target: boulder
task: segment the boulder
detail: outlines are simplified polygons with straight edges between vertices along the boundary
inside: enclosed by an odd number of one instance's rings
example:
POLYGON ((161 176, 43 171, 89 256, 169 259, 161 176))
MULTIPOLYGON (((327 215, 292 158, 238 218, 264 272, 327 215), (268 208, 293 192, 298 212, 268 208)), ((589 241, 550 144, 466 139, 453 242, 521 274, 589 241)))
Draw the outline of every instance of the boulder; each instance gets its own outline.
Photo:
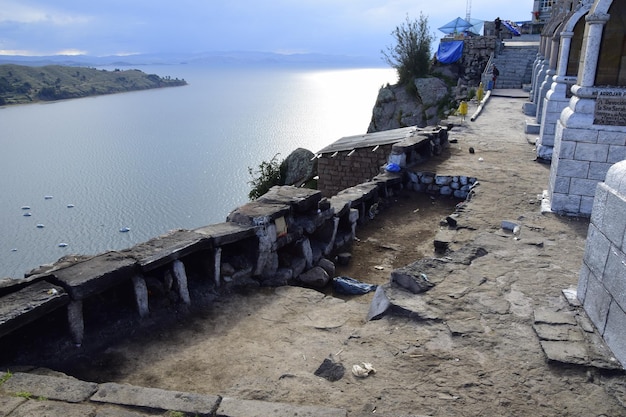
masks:
POLYGON ((285 185, 294 185, 299 186, 315 176, 316 174, 316 164, 317 160, 314 153, 308 150, 302 148, 298 148, 292 152, 287 157, 281 164, 281 170, 284 169, 285 181, 284 180, 285 185))
POLYGON ((298 280, 303 284, 310 287, 315 288, 322 288, 326 286, 329 282, 330 278, 327 272, 320 266, 317 266, 299 275, 298 280))

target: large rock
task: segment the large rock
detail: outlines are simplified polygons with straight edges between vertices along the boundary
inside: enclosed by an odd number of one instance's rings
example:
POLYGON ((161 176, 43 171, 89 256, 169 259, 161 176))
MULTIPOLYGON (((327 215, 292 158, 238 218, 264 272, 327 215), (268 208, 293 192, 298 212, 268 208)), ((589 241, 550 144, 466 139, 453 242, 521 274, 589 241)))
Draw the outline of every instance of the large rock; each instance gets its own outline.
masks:
POLYGON ((445 82, 441 79, 434 77, 414 79, 417 95, 404 85, 389 85, 380 89, 373 111, 368 133, 400 128, 410 126, 424 127, 428 125, 433 125, 439 122, 438 115, 440 110, 439 104, 449 96, 450 92, 445 82))
POLYGON ((417 91, 423 105, 428 108, 436 106, 449 95, 449 91, 447 85, 442 79, 434 77, 429 78, 419 78, 414 80, 417 91))
POLYGON ((282 162, 281 169, 284 169, 285 177, 285 185, 294 185, 298 186, 304 183, 316 175, 316 164, 317 160, 314 153, 308 150, 301 148, 297 148, 282 162))

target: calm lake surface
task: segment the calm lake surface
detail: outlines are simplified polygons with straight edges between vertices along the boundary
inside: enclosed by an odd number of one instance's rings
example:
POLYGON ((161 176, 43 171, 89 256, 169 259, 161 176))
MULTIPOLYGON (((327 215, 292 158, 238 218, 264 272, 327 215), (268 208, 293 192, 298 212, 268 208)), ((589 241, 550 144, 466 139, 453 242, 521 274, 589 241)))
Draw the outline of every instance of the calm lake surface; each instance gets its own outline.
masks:
POLYGON ((178 66, 139 67, 144 72, 188 80, 188 86, 79 99, 60 102, 0 108, 0 277, 20 278, 31 269, 70 254, 90 255, 129 247, 173 229, 190 229, 224 221, 229 212, 248 201, 250 175, 247 171, 278 154, 281 160, 299 146, 316 152, 341 137, 366 133, 379 87, 396 81, 395 71, 390 69, 257 69, 178 66))

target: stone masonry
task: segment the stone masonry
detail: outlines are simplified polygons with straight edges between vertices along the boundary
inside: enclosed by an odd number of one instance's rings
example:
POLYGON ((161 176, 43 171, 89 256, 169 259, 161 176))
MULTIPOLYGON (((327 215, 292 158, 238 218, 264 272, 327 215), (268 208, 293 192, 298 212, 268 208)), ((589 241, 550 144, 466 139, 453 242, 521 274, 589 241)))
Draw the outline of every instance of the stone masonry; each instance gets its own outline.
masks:
POLYGON ((577 294, 590 318, 610 348, 622 365, 626 365, 626 161, 621 161, 608 170, 605 182, 598 184, 588 234, 583 263, 578 284, 577 294))

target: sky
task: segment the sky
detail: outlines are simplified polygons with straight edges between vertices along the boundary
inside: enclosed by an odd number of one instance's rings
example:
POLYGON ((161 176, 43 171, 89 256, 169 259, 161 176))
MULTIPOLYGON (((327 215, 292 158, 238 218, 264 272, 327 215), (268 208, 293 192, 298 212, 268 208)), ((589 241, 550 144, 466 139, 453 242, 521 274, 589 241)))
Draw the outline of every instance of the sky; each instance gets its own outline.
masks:
MULTIPOLYGON (((438 38, 444 34, 436 29, 455 18, 466 16, 468 0, 180 0, 174 1, 154 0, 0 0, 0 55, 86 55, 101 56, 152 53, 195 53, 219 51, 252 51, 282 53, 314 53, 355 56, 381 56, 381 51, 394 44, 392 31, 408 19, 417 20, 422 12, 427 18, 432 33, 438 38)), ((533 0, 471 0, 471 18, 493 21, 497 16, 504 20, 530 20, 533 0)))

